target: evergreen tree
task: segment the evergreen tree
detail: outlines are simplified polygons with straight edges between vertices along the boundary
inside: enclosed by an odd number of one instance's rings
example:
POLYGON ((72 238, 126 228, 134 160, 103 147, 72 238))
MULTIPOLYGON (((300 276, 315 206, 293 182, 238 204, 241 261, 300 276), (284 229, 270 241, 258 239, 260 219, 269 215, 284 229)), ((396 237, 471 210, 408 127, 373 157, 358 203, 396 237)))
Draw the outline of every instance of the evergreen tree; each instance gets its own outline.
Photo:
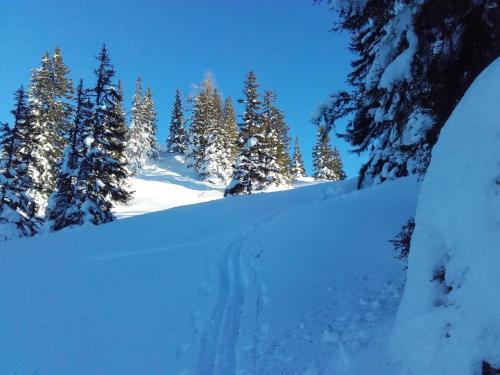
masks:
POLYGON ((129 174, 126 165, 127 160, 124 154, 127 135, 127 129, 121 103, 122 99, 120 91, 114 86, 112 80, 115 74, 114 68, 111 64, 106 47, 103 46, 98 57, 99 67, 95 70, 97 81, 93 93, 95 99, 92 119, 93 125, 92 136, 87 138, 86 145, 90 148, 80 162, 82 178, 86 181, 85 194, 81 206, 84 216, 84 222, 90 222, 96 225, 114 220, 111 208, 118 203, 126 203, 132 195, 126 190, 126 181, 129 174))
POLYGON ((52 194, 50 198, 46 214, 47 222, 50 230, 56 231, 72 225, 81 225, 84 221, 83 213, 81 205, 86 193, 85 188, 86 182, 83 178, 80 166, 88 151, 89 151, 85 142, 92 136, 93 131, 92 114, 93 107, 89 96, 87 92, 83 87, 83 81, 80 81, 76 95, 76 104, 73 127, 69 133, 69 138, 59 170, 59 174, 56 183, 56 189, 52 194))
POLYGON ((345 179, 346 176, 343 170, 343 166, 338 149, 330 147, 330 140, 328 134, 324 128, 320 128, 318 132, 317 143, 313 150, 313 156, 314 178, 318 180, 329 180, 336 181, 345 179))
POLYGON ((203 180, 214 183, 227 183, 232 173, 232 166, 234 161, 232 159, 231 134, 226 132, 222 104, 220 94, 218 90, 214 89, 211 97, 207 104, 208 119, 206 133, 207 137, 206 142, 206 146, 202 153, 203 158, 200 167, 199 172, 203 180))
POLYGON ((275 92, 271 91, 265 91, 263 101, 263 122, 266 133, 266 142, 269 154, 267 158, 269 159, 268 169, 273 171, 268 178, 270 183, 280 184, 289 182, 291 177, 290 170, 290 164, 289 147, 290 139, 288 133, 288 126, 286 125, 283 112, 274 105, 277 97, 275 92))
POLYGON ((213 126, 213 110, 212 106, 213 100, 214 84, 211 77, 207 77, 202 84, 200 91, 194 101, 192 123, 189 130, 188 147, 186 152, 187 156, 187 165, 194 168, 198 172, 202 170, 202 165, 204 161, 208 144, 210 131, 213 126))
POLYGON ((185 154, 187 146, 187 141, 185 132, 184 127, 184 118, 180 90, 177 88, 171 117, 170 126, 169 136, 167 140, 167 148, 168 152, 185 154))
POLYGON ((306 176, 305 171, 304 164, 301 152, 299 146, 298 136, 295 139, 293 157, 291 161, 291 174, 293 178, 294 179, 298 179, 306 176))
POLYGON ((145 130, 144 105, 142 94, 142 87, 141 78, 139 77, 136 81, 136 86, 131 109, 131 120, 128 141, 126 150, 131 170, 135 173, 142 168, 147 157, 147 143, 148 145, 147 135, 145 130))
POLYGON ((430 159, 430 152, 437 139, 441 128, 457 103, 476 76, 500 54, 500 7, 497 0, 485 0, 401 1, 397 0, 354 2, 347 0, 328 0, 340 15, 340 27, 352 33, 351 47, 357 56, 348 80, 352 88, 351 93, 343 92, 332 95, 328 103, 321 107, 316 123, 332 129, 338 119, 348 114, 352 116, 345 135, 357 152, 370 151, 370 158, 360 171, 359 186, 376 183, 406 175, 424 173, 430 159))
POLYGON ((231 97, 227 97, 224 102, 223 111, 223 115, 224 141, 224 149, 230 150, 230 154, 229 159, 231 162, 231 166, 233 166, 237 156, 239 152, 239 148, 238 144, 239 138, 238 128, 236 120, 236 116, 231 97))
POLYGON ((1 125, 1 132, 0 145, 2 157, 0 164, 0 236, 4 239, 22 236, 33 236, 39 229, 40 221, 36 216, 37 207, 35 202, 28 192, 34 188, 34 183, 29 173, 28 169, 33 160, 27 147, 32 140, 30 129, 32 120, 30 116, 26 95, 22 87, 15 94, 16 105, 12 113, 14 117, 14 125, 11 130, 6 123, 1 125))
POLYGON ((72 82, 67 76, 69 69, 64 65, 60 49, 56 49, 52 59, 47 52, 43 55, 41 67, 33 70, 29 89, 29 104, 31 112, 34 141, 30 146, 34 160, 31 167, 30 172, 35 183, 33 194, 36 200, 41 206, 45 205, 49 195, 54 190, 57 173, 57 164, 61 157, 65 146, 72 109, 70 102, 73 93, 72 82))
POLYGON ((153 160, 159 158, 159 150, 157 134, 157 115, 153 98, 152 92, 150 88, 148 88, 144 97, 143 103, 144 121, 147 138, 146 136, 146 144, 147 152, 146 154, 148 158, 153 160))
POLYGON ((244 86, 244 93, 245 99, 241 100, 245 105, 245 110, 243 116, 243 122, 240 126, 240 144, 241 150, 237 159, 232 179, 225 192, 225 195, 233 195, 250 194, 254 191, 263 189, 268 183, 265 156, 265 130, 262 124, 262 117, 260 113, 261 104, 258 93, 258 85, 255 74, 252 70, 247 76, 244 86))

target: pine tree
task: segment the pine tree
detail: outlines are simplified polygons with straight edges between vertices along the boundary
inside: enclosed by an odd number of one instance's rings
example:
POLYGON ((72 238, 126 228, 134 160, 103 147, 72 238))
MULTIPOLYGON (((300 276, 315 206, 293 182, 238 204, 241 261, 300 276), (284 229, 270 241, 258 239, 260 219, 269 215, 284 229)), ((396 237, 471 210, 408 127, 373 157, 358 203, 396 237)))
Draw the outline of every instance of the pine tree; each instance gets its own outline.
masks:
POLYGON ((71 80, 66 77, 70 70, 63 63, 60 49, 56 49, 52 59, 47 52, 43 55, 41 67, 33 70, 29 89, 29 104, 31 111, 34 141, 30 146, 34 160, 30 172, 35 183, 33 194, 39 205, 44 206, 50 193, 54 190, 58 163, 62 155, 66 141, 72 109, 70 102, 73 91, 71 80))
POLYGON ((261 152, 265 149, 265 130, 262 124, 262 117, 260 113, 261 104, 258 93, 258 85, 255 74, 252 70, 247 76, 244 86, 244 93, 245 99, 241 100, 245 105, 245 110, 243 116, 243 122, 240 126, 240 143, 241 150, 236 162, 232 179, 225 192, 225 195, 235 195, 250 194, 254 191, 263 189, 268 183, 265 157, 265 153, 261 152))
POLYGON ((291 177, 290 170, 290 164, 289 147, 290 139, 288 133, 288 126, 286 125, 283 112, 277 108, 275 104, 277 97, 276 93, 272 91, 265 91, 263 99, 263 124, 265 131, 267 152, 267 156, 268 180, 270 184, 278 184, 288 183, 291 177))
POLYGON ((146 155, 148 159, 154 160, 159 157, 159 150, 157 132, 157 115, 151 89, 147 88, 144 98, 143 103, 144 121, 146 133, 146 142, 147 151, 146 155))
POLYGON ((201 171, 206 153, 206 149, 208 145, 210 131, 212 127, 213 115, 213 110, 212 105, 213 99, 214 83, 211 77, 207 77, 202 84, 200 91, 194 101, 192 123, 189 130, 188 143, 188 147, 186 152, 187 158, 187 165, 194 168, 197 172, 201 171))
POLYGON ((126 158, 124 154, 127 135, 127 130, 121 104, 122 100, 121 93, 113 84, 112 80, 115 74, 114 68, 111 64, 106 47, 103 46, 98 57, 99 67, 95 70, 97 81, 93 93, 95 100, 93 111, 93 135, 86 140, 86 144, 89 149, 85 156, 80 162, 82 177, 86 182, 85 194, 81 207, 84 214, 84 222, 90 222, 96 225, 114 220, 111 208, 118 203, 126 203, 132 195, 126 190, 126 183, 129 173, 126 167, 126 158))
POLYGON ((184 117, 180 91, 178 88, 176 92, 174 104, 172 109, 172 113, 171 117, 170 126, 169 136, 167 140, 167 148, 168 152, 185 154, 187 146, 187 141, 184 126, 184 117))
POLYGON ((86 182, 82 175, 80 166, 88 151, 85 141, 91 138, 93 132, 92 113, 93 107, 88 93, 83 87, 83 81, 80 81, 76 95, 76 104, 73 127, 69 133, 69 141, 65 149, 64 155, 59 170, 59 174, 56 183, 56 189, 50 197, 46 215, 48 227, 53 231, 56 231, 72 225, 81 225, 84 221, 84 214, 81 206, 84 199, 86 182))
POLYGON ((28 192, 34 188, 34 183, 28 171, 32 159, 27 147, 32 140, 30 129, 32 120, 30 116, 26 95, 22 87, 15 93, 16 105, 12 113, 14 117, 14 125, 11 130, 6 123, 1 126, 1 132, 0 145, 2 158, 0 162, 0 235, 3 239, 9 239, 15 237, 35 235, 39 228, 40 221, 36 216, 37 207, 35 202, 28 192))
POLYGON ((139 76, 136 81, 136 86, 131 109, 131 120, 128 141, 126 150, 131 170, 135 173, 142 168, 147 157, 147 135, 145 131, 144 106, 144 102, 142 94, 142 86, 141 79, 139 76))
POLYGON ((295 139, 293 157, 291 161, 291 174, 293 179, 298 179, 306 176, 305 171, 304 164, 301 152, 299 146, 299 141, 297 136, 295 139))
POLYGON ((202 157, 203 157, 199 172, 203 180, 214 183, 227 183, 232 174, 233 159, 232 161, 231 133, 226 133, 222 104, 220 94, 218 90, 214 89, 211 97, 207 104, 208 119, 206 131, 207 136, 206 145, 203 151, 202 157))
POLYGON ((229 157, 231 163, 231 167, 233 166, 237 156, 239 152, 239 148, 238 143, 239 135, 235 112, 232 101, 231 97, 227 97, 224 102, 223 111, 223 122, 224 136, 224 149, 230 150, 229 157))
POLYGON ((313 150, 313 156, 314 178, 317 180, 329 180, 336 181, 345 179, 345 173, 343 170, 343 166, 338 149, 330 147, 330 141, 328 133, 323 127, 318 130, 317 143, 313 150))
POLYGON ((412 174, 424 174, 430 159, 430 153, 446 120, 457 103, 476 76, 500 54, 500 7, 497 0, 474 0, 410 1, 402 2, 398 0, 354 2, 347 0, 328 0, 340 15, 340 27, 352 34, 351 46, 357 56, 348 79, 352 89, 350 93, 340 92, 331 96, 329 102, 320 108, 320 113, 316 121, 317 125, 333 128, 338 119, 347 115, 352 115, 345 137, 354 147, 356 152, 370 151, 369 159, 360 172, 359 187, 412 174))

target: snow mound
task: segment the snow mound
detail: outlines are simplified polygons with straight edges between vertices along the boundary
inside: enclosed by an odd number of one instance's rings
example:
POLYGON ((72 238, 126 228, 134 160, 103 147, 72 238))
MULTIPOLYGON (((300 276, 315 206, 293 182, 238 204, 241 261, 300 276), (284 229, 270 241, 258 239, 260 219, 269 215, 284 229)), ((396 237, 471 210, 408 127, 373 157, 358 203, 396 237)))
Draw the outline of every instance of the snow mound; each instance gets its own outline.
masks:
POLYGON ((500 59, 496 59, 473 83, 448 120, 432 153, 432 160, 422 187, 416 214, 416 227, 412 240, 408 266, 408 279, 404 296, 398 314, 393 336, 394 352, 410 374, 445 374, 462 375, 479 374, 484 363, 500 368, 500 59))
MULTIPOLYGON (((408 178, 355 192, 355 180, 327 183, 280 192, 212 201, 133 217, 95 227, 90 225, 35 237, 5 242, 0 250, 0 374, 263 374, 397 374, 384 352, 402 290, 404 275, 401 264, 394 259, 392 247, 388 241, 408 217, 414 214, 418 186, 413 178, 408 178)), ((166 175, 165 180, 181 177, 166 175)))

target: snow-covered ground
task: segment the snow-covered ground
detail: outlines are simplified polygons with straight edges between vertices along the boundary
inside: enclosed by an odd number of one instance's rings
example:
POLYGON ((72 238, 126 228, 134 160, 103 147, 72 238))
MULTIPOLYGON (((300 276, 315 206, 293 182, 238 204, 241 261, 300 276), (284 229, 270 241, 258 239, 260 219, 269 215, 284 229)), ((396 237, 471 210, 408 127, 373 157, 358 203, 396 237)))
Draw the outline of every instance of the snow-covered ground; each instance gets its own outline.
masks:
MULTIPOLYGON (((401 179, 370 189, 354 192, 355 180, 318 184, 275 193, 229 198, 134 216, 101 226, 89 226, 2 243, 0 262, 0 362, 0 374, 377 374, 398 374, 386 353, 386 343, 400 298, 404 279, 403 264, 396 260, 389 241, 414 211, 418 186, 414 179, 401 179)), ((208 187, 166 160, 158 168, 149 168, 134 181, 136 197, 132 208, 119 210, 122 217, 193 202, 200 198, 213 199, 220 197, 221 189, 208 187)))
POLYGON ((225 187, 215 185, 201 181, 193 170, 185 166, 182 156, 165 153, 160 160, 153 164, 147 164, 143 170, 135 177, 131 179, 131 184, 130 188, 134 192, 132 201, 128 205, 120 206, 115 209, 115 213, 118 218, 124 218, 151 212, 160 211, 174 207, 198 203, 223 198, 224 191, 225 187))
MULTIPOLYGON (((134 193, 132 201, 125 205, 115 208, 116 217, 120 219, 151 212, 159 211, 175 207, 199 203, 223 198, 225 185, 215 185, 211 183, 200 181, 199 176, 190 168, 186 167, 182 156, 173 154, 163 153, 159 161, 147 164, 141 172, 131 180, 130 188, 134 193)), ((272 187, 263 192, 272 192, 318 184, 312 177, 304 177, 294 182, 293 186, 272 187)))

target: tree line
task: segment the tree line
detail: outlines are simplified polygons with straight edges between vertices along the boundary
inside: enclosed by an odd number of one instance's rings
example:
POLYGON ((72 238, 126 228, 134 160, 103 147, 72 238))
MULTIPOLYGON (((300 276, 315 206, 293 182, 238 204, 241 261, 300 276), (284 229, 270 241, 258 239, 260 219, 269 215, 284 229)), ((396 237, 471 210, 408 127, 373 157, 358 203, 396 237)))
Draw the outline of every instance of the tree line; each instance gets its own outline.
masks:
MULTIPOLYGON (((161 151, 157 138, 157 116, 151 88, 143 91, 141 78, 137 79, 128 122, 124 106, 122 83, 116 80, 116 72, 104 45, 98 54, 94 85, 87 87, 81 79, 75 88, 69 75, 70 69, 65 65, 60 48, 44 54, 39 68, 33 69, 27 91, 22 86, 14 93, 13 124, 0 123, 0 236, 6 239, 19 236, 32 236, 44 228, 51 231, 88 223, 96 225, 114 220, 112 209, 118 204, 125 204, 133 197, 128 185, 128 178, 142 169, 147 160, 159 159, 161 151)), ((270 90, 260 93, 255 73, 251 71, 244 82, 243 98, 238 100, 245 107, 239 124, 231 97, 223 98, 211 77, 204 80, 196 96, 188 101, 192 113, 187 117, 179 89, 175 95, 166 147, 167 152, 183 154, 187 165, 195 170, 205 182, 227 185, 225 195, 249 194, 276 185, 290 184, 294 180, 305 176, 304 164, 297 137, 291 155, 289 131, 283 111, 276 106, 277 94, 270 90)), ((320 127, 316 146, 313 151, 314 177, 319 180, 340 180, 345 178, 341 158, 336 148, 331 146, 327 134, 320 127)))

